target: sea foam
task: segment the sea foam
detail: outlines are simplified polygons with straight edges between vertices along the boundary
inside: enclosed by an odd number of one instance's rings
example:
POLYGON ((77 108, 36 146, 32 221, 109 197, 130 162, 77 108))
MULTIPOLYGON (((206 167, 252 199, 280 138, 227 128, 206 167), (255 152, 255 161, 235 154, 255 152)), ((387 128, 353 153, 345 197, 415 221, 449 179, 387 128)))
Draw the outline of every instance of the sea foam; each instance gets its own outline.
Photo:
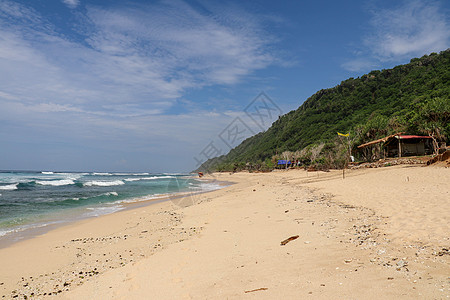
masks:
POLYGON ((117 181, 90 181, 83 184, 85 186, 113 186, 122 185, 126 184, 124 182, 120 180, 115 180, 117 181))
POLYGON ((139 176, 150 175, 150 173, 114 173, 111 175, 122 176, 139 176))
POLYGON ((36 181, 37 184, 44 185, 56 186, 71 185, 76 183, 71 179, 62 179, 64 180, 60 180, 42 181, 36 181))
POLYGON ((130 182, 134 181, 147 180, 153 180, 162 179, 177 178, 173 176, 153 176, 151 177, 132 178, 127 178, 123 180, 130 182))
POLYGON ((120 205, 113 205, 115 206, 105 207, 87 207, 86 209, 90 211, 90 212, 85 213, 84 216, 89 217, 96 217, 107 214, 110 214, 124 209, 124 207, 120 205))
POLYGON ((124 181, 130 182, 142 180, 142 178, 128 178, 124 179, 124 181))
POLYGON ((189 187, 189 188, 193 190, 205 192, 208 191, 212 191, 220 189, 226 186, 218 183, 210 182, 202 182, 198 185, 193 185, 189 187))
POLYGON ((17 188, 18 183, 13 184, 8 185, 0 186, 0 190, 16 190, 17 188))
POLYGON ((118 196, 118 193, 116 192, 108 192, 101 195, 110 196, 118 196))

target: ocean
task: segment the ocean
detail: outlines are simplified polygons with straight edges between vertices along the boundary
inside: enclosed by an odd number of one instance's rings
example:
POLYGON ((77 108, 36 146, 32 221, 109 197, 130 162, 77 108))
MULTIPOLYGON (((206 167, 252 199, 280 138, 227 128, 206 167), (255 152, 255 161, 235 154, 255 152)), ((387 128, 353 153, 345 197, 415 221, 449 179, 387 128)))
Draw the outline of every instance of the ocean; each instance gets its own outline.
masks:
POLYGON ((207 182, 189 174, 162 174, 140 173, 104 173, 88 172, 84 173, 34 172, 0 171, 0 238, 38 228, 44 228, 50 225, 68 222, 73 220, 98 216, 115 212, 124 209, 126 204, 155 199, 161 199, 181 193, 194 192, 194 193, 218 189, 222 186, 215 182, 207 182))

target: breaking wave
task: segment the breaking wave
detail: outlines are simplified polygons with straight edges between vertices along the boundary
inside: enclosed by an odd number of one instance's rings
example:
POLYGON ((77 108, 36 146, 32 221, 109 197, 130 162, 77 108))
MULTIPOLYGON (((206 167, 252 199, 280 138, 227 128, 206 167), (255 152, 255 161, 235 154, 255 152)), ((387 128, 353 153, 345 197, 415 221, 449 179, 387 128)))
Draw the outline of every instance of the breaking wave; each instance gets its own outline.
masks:
POLYGON ((18 183, 13 184, 0 186, 0 190, 16 190, 17 188, 18 183))
POLYGON ((36 181, 37 184, 44 185, 57 186, 72 185, 76 183, 71 179, 62 179, 64 180, 60 180, 42 181, 36 181))
POLYGON ((121 180, 117 180, 113 181, 90 181, 83 184, 85 186, 111 186, 124 185, 125 183, 121 180))

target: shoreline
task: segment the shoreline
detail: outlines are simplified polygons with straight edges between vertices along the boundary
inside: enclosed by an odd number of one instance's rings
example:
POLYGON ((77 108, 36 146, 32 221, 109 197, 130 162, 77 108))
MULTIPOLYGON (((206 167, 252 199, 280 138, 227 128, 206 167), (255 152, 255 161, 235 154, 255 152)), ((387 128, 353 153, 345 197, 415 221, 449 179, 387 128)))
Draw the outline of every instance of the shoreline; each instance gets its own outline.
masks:
MULTIPOLYGON (((208 193, 210 190, 202 191, 188 191, 176 192, 169 194, 150 195, 142 197, 138 200, 134 199, 134 201, 124 199, 117 202, 103 203, 103 205, 99 205, 98 208, 109 207, 106 205, 121 205, 116 210, 99 214, 90 214, 86 212, 87 207, 80 207, 67 209, 66 211, 62 211, 55 215, 50 213, 46 218, 37 223, 23 224, 18 227, 11 228, 12 231, 0 237, 0 249, 7 247, 19 242, 34 238, 63 226, 67 226, 81 221, 104 216, 127 210, 139 208, 158 203, 168 201, 174 201, 186 197, 190 197, 199 193, 208 193), (22 229, 23 226, 33 226, 28 228, 22 229)), ((218 185, 223 186, 231 185, 233 183, 223 181, 225 182, 217 182, 218 185)), ((200 179, 196 178, 197 180, 206 182, 207 183, 212 181, 208 179, 200 179)), ((217 189, 214 189, 210 191, 214 191, 217 189)))
POLYGON ((337 298, 372 298, 407 299, 412 297, 433 298, 445 298, 450 295, 450 283, 448 279, 450 256, 446 251, 450 243, 446 233, 450 225, 447 219, 449 170, 441 168, 399 166, 377 169, 347 171, 345 181, 339 171, 309 173, 301 170, 260 173, 213 174, 217 181, 234 181, 233 185, 214 191, 196 195, 193 205, 183 207, 167 201, 82 221, 53 230, 45 234, 0 250, 0 259, 3 269, 0 273, 0 290, 6 298, 25 295, 46 298, 50 294, 62 299, 106 298, 111 299, 129 298, 138 299, 150 294, 160 299, 189 298, 243 298, 251 295, 262 299, 311 297, 316 299, 337 298), (411 190, 410 194, 385 199, 385 194, 378 192, 380 186, 387 192, 411 190), (296 235, 300 237, 281 247, 279 242, 296 235), (410 228, 413 235, 405 234, 404 228, 410 228), (420 231, 421 226, 434 231, 420 231), (421 190, 431 185, 430 190, 421 190))
MULTIPOLYGON (((4 248, 0 248, 0 263, 2 267, 0 274, 0 290, 3 298, 13 298, 19 294, 42 297, 58 294, 62 287, 68 288, 72 286, 77 286, 83 283, 85 276, 94 276, 115 268, 119 268, 161 250, 168 245, 181 241, 199 232, 195 227, 171 237, 158 235, 158 231, 169 231, 167 226, 179 224, 182 215, 174 212, 180 210, 182 205, 191 205, 190 201, 202 199, 205 195, 223 190, 231 185, 227 185, 223 188, 216 190, 193 193, 164 198, 157 201, 142 201, 131 203, 126 203, 126 209, 94 218, 87 218, 60 225, 42 233, 13 243, 4 248), (133 246, 121 248, 123 254, 113 259, 109 256, 111 253, 104 248, 119 241, 124 242, 132 241, 133 246), (147 244, 141 237, 157 235, 156 242, 143 251, 143 244, 147 244), (82 251, 78 244, 88 244, 95 243, 97 247, 88 254, 82 251), (145 226, 151 226, 154 230, 148 230, 140 221, 136 221, 136 216, 140 215, 139 220, 146 219, 147 210, 152 217, 146 221, 145 226), (38 292, 29 291, 34 282, 38 292), (177 202, 181 199, 189 199, 189 203, 177 202), (132 232, 132 234, 117 234, 121 232, 132 232), (85 261, 79 261, 84 255, 85 261), (54 282, 60 282, 55 287, 54 282), (108 257, 104 259, 107 251, 108 257), (135 222, 134 226, 128 225, 135 222)), ((224 184, 234 184, 230 181, 220 182, 224 184)))

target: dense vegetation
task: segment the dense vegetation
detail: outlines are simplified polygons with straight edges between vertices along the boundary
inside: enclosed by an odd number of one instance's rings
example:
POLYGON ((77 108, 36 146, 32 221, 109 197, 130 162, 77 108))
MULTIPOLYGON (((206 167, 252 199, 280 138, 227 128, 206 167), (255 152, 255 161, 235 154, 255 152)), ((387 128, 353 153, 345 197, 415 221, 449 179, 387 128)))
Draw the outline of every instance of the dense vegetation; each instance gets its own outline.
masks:
POLYGON ((338 168, 343 166, 350 147, 353 155, 360 157, 364 154, 367 159, 375 158, 377 153, 362 153, 355 150, 357 145, 394 133, 403 132, 410 134, 430 134, 437 143, 447 142, 450 136, 450 48, 438 54, 435 53, 412 59, 410 63, 381 71, 377 70, 357 78, 350 78, 335 87, 318 91, 304 102, 299 108, 282 116, 267 130, 247 139, 224 156, 207 161, 199 168, 203 170, 213 170, 266 169, 272 168, 277 159, 298 159, 305 165, 314 165, 320 168, 338 168), (337 137, 337 132, 350 133, 349 138, 337 137))

